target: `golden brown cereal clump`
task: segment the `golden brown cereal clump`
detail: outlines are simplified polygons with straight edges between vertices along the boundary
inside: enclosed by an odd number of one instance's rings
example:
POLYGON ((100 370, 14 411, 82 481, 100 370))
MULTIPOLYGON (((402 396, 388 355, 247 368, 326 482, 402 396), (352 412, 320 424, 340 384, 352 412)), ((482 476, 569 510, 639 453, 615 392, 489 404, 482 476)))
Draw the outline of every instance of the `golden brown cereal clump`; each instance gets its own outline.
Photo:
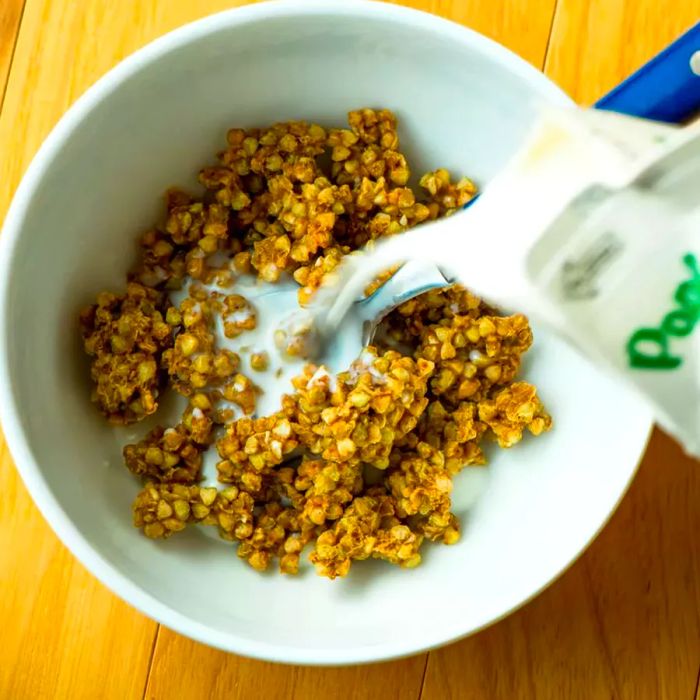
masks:
POLYGON ((147 477, 152 480, 162 482, 193 483, 198 480, 201 468, 203 446, 194 442, 186 429, 181 424, 171 428, 156 427, 139 443, 125 446, 123 454, 126 466, 135 474, 147 477))
POLYGON ((216 201, 234 212, 238 212, 249 206, 252 200, 246 190, 248 189, 239 175, 228 167, 214 166, 202 169, 199 174, 199 180, 202 185, 213 194, 216 201))
POLYGON ((390 451, 394 443, 412 430, 428 402, 426 397, 427 381, 433 369, 433 363, 420 359, 416 361, 390 350, 378 357, 375 349, 370 348, 351 367, 349 371, 340 374, 331 386, 330 377, 313 366, 307 367, 305 373, 294 381, 297 392, 293 400, 286 402, 285 410, 295 425, 300 442, 313 453, 333 461, 361 460, 381 469, 388 467, 390 451))
POLYGON ((397 465, 390 470, 387 477, 388 486, 397 503, 397 512, 400 517, 417 516, 414 522, 417 530, 431 539, 441 539, 447 544, 453 544, 459 537, 458 525, 455 517, 450 512, 451 502, 452 480, 451 475, 446 467, 444 454, 426 443, 419 443, 415 450, 397 456, 397 465))
POLYGON ((166 302, 161 293, 132 281, 127 286, 126 293, 121 296, 105 292, 99 295, 96 303, 81 313, 80 319, 85 351, 93 357, 91 373, 95 386, 93 398, 107 418, 114 423, 129 423, 139 420, 155 411, 162 378, 160 370, 161 353, 172 344, 172 331, 162 316, 166 302))
POLYGON ((332 272, 338 265, 344 255, 350 253, 350 248, 346 247, 336 246, 326 250, 324 255, 317 257, 313 263, 297 268, 294 273, 294 278, 301 286, 298 292, 299 303, 303 306, 309 303, 315 292, 321 285, 325 276, 332 272))
POLYGON ((366 241, 398 233, 422 222, 429 218, 430 212, 428 206, 416 201, 413 191, 408 187, 391 188, 384 177, 380 177, 376 182, 363 177, 355 192, 355 211, 358 218, 367 220, 364 230, 360 229, 353 242, 357 246, 363 245, 366 241))
POLYGON ((193 404, 188 407, 180 423, 171 428, 156 427, 140 442, 125 446, 123 453, 125 464, 134 474, 159 482, 193 483, 199 480, 202 463, 202 456, 213 439, 213 421, 204 411, 211 412, 212 404, 205 394, 198 394, 193 399, 193 404))
POLYGON ((257 315, 255 309, 246 298, 239 294, 230 294, 224 296, 222 304, 222 316, 224 324, 224 335, 228 338, 234 338, 247 330, 252 330, 256 328, 257 324, 257 315))
POLYGON ((466 399, 478 400, 484 396, 493 385, 505 385, 513 381, 519 369, 522 355, 531 345, 532 333, 525 315, 516 314, 510 317, 482 316, 477 318, 458 316, 444 320, 425 329, 421 339, 417 355, 433 361, 436 365, 435 372, 431 382, 431 389, 436 396, 442 396, 455 405, 466 399))
POLYGON ((380 487, 370 489, 366 495, 355 498, 332 528, 321 533, 318 537, 310 559, 316 566, 319 574, 332 579, 346 575, 353 560, 362 560, 371 557, 386 559, 403 567, 412 568, 421 562, 418 550, 422 541, 422 536, 412 533, 408 527, 400 524, 395 515, 396 506, 393 498, 380 487))
POLYGON ((170 236, 174 244, 192 247, 195 243, 204 253, 211 254, 217 251, 228 235, 228 208, 221 204, 215 203, 207 205, 196 201, 180 204, 171 208, 165 224, 165 230, 170 236))
POLYGON ((157 229, 151 229, 142 235, 140 242, 142 258, 140 263, 134 271, 129 275, 130 279, 153 289, 170 286, 177 287, 182 281, 186 273, 185 266, 185 257, 172 242, 167 234, 157 229))
POLYGON ((419 185, 430 194, 430 202, 431 218, 450 215, 467 204, 476 194, 476 188, 472 181, 467 178, 462 178, 458 183, 452 183, 449 172, 443 168, 422 175, 419 185))
POLYGON ((239 406, 247 416, 254 412, 259 389, 250 379, 241 373, 237 373, 233 377, 221 390, 221 394, 226 400, 239 406))
POLYGON ((453 318, 458 315, 476 318, 493 312, 481 300, 460 285, 454 285, 448 288, 431 290, 402 304, 389 314, 383 323, 385 330, 392 339, 413 347, 417 339, 421 337, 426 331, 428 326, 443 322, 450 323, 453 318))
POLYGON ((155 228, 148 231, 141 237, 142 258, 141 263, 131 275, 132 279, 151 287, 174 289, 182 283, 186 274, 200 280, 206 273, 205 258, 225 246, 228 238, 229 208, 220 204, 200 202, 181 190, 172 189, 166 193, 166 204, 167 216, 161 229, 155 228))
POLYGON ((335 129, 330 131, 328 139, 333 163, 332 176, 339 184, 350 184, 357 185, 364 178, 378 179, 386 176, 390 182, 403 187, 408 181, 410 174, 405 157, 398 151, 399 143, 396 117, 388 110, 363 109, 349 112, 350 129, 335 129))
POLYGON ((486 460, 479 444, 487 428, 486 424, 479 421, 477 415, 477 405, 466 401, 459 404, 457 408, 448 410, 439 399, 434 399, 428 406, 422 415, 415 430, 407 435, 401 442, 400 446, 415 449, 419 442, 426 443, 444 455, 446 468, 452 474, 457 474, 464 466, 484 464, 486 460))
POLYGON ((358 459, 345 462, 337 462, 305 458, 298 468, 293 486, 302 496, 300 517, 303 522, 318 526, 324 525, 327 520, 337 520, 342 514, 345 507, 363 489, 362 466, 358 459))
POLYGON ((352 201, 352 195, 349 187, 333 185, 326 177, 319 177, 310 183, 303 183, 296 191, 290 179, 282 176, 270 180, 269 187, 271 202, 268 208, 268 215, 276 218, 282 226, 292 242, 290 250, 290 259, 296 263, 305 263, 320 250, 330 247, 334 241, 332 232, 337 216, 344 214, 352 201))
POLYGON ((203 488, 193 485, 149 483, 138 495, 133 505, 133 520, 135 527, 142 529, 146 536, 155 539, 167 538, 175 532, 181 531, 189 524, 195 523, 217 526, 222 537, 226 539, 243 539, 252 533, 254 503, 250 495, 232 487, 219 491, 215 488, 203 488))
POLYGON ((212 525, 217 527, 222 538, 240 542, 237 554, 257 570, 265 570, 273 556, 280 557, 280 569, 282 573, 297 573, 300 553, 312 536, 312 530, 301 528, 295 510, 275 503, 267 503, 257 516, 254 511, 254 502, 250 495, 233 487, 221 490, 176 484, 161 484, 149 483, 138 495, 133 506, 134 525, 142 530, 146 536, 155 539, 164 539, 192 524, 212 525))
POLYGON ((315 157, 323 153, 327 136, 325 130, 318 125, 297 121, 276 124, 266 129, 252 129, 245 131, 241 129, 230 129, 227 135, 228 148, 220 154, 220 162, 241 176, 247 176, 252 173, 268 178, 280 174, 302 182, 311 182, 316 172, 315 157))
POLYGON ((297 447, 298 443, 291 422, 281 413, 258 419, 243 418, 232 423, 227 427, 226 434, 217 441, 217 449, 222 460, 217 464, 218 476, 220 482, 235 484, 244 491, 257 495, 261 493, 265 484, 265 477, 271 474, 272 468, 278 465, 297 447))
POLYGON ((215 346, 215 338, 213 330, 213 309, 208 301, 186 298, 180 305, 179 309, 170 307, 166 319, 171 326, 181 329, 176 337, 174 347, 163 353, 163 362, 169 373, 172 386, 181 394, 188 396, 209 386, 218 386, 234 375, 239 363, 238 355, 228 350, 218 350, 215 346))
POLYGON ((551 427, 551 418, 545 410, 536 392, 536 388, 525 382, 516 382, 495 393, 491 399, 480 401, 479 406, 479 417, 492 431, 501 447, 510 447, 522 439, 523 430, 527 428, 533 435, 539 435, 551 427))
POLYGON ((313 536, 313 531, 301 525, 297 511, 293 508, 283 506, 275 501, 265 504, 255 518, 252 534, 241 542, 238 548, 238 556, 245 560, 255 569, 259 571, 266 570, 273 557, 279 557, 279 566, 281 573, 294 574, 298 572, 301 551, 313 536))
MULTIPOLYGON (((325 367, 305 366, 273 415, 256 416, 257 398, 269 380, 284 373, 279 364, 303 356, 315 339, 310 313, 302 310, 271 335, 282 356, 259 343, 267 318, 259 319, 254 303, 239 292, 255 285, 295 279, 300 307, 306 305, 343 260, 366 243, 456 211, 476 196, 475 184, 439 168, 421 175, 417 189, 409 186, 411 170, 400 147, 396 116, 388 110, 363 108, 349 113, 347 127, 330 129, 304 122, 283 122, 266 128, 230 129, 218 162, 199 171, 200 195, 169 189, 163 219, 141 236, 141 257, 123 296, 104 293, 80 316, 85 348, 91 358, 95 400, 111 422, 130 423, 154 412, 165 383, 189 399, 187 408, 173 428, 158 427, 123 450, 127 468, 148 482, 133 504, 134 523, 147 537, 163 539, 191 524, 215 526, 221 538, 237 544, 237 556, 261 572, 277 560, 281 573, 296 574, 305 545, 314 543, 310 559, 319 574, 332 578, 346 576, 353 561, 374 557, 409 569, 421 563, 420 548, 425 539, 451 545, 460 538, 460 524, 452 509, 453 480, 464 467, 486 463, 485 437, 502 448, 517 444, 526 429, 535 436, 550 428, 551 420, 532 386, 516 380, 522 357, 533 340, 529 324, 523 315, 504 316, 459 285, 427 292, 397 307, 381 322, 374 341, 347 370, 331 376, 325 367), (218 481, 227 488, 201 487, 203 455, 216 442, 218 481), (245 356, 256 381, 243 373, 238 352, 245 356)), ((392 268, 376 278, 364 293, 373 294, 399 268, 392 268)))
POLYGON ((252 265, 257 271, 260 278, 269 282, 277 281, 283 272, 292 271, 305 264, 334 244, 333 230, 338 216, 345 213, 352 200, 352 194, 347 186, 338 187, 324 177, 318 177, 311 182, 295 185, 287 176, 278 176, 269 180, 263 206, 256 214, 256 218, 251 222, 258 235, 253 241, 252 265), (275 224, 269 225, 270 219, 275 219, 275 224))

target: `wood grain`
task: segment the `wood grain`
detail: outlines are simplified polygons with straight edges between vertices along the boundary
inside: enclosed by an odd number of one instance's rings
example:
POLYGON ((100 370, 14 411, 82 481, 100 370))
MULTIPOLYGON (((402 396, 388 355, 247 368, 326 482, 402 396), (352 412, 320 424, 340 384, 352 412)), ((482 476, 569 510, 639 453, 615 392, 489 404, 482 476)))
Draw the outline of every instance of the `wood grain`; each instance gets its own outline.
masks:
POLYGON ((6 83, 8 76, 15 46, 16 39, 24 6, 24 0, 4 0, 0 5, 0 111, 2 108, 6 83))
POLYGON ((672 441, 657 430, 632 487, 614 517, 580 560, 554 585, 514 615, 470 639, 430 654, 423 694, 424 700, 508 698, 543 700, 605 698, 620 700, 673 700, 693 698, 700 661, 700 539, 700 474, 697 461, 687 458, 672 441))
MULTIPOLYGON (((151 652, 157 627, 114 596, 86 572, 55 537, 41 517, 18 479, 3 439, 0 443, 0 564, 0 617, 4 622, 0 630, 0 698, 95 698, 107 687, 114 698, 142 698, 147 676, 151 652)), ((0 114, 0 151, 3 155, 0 172, 0 215, 4 217, 9 198, 42 134, 16 129, 19 112, 0 101, 3 110, 0 114)), ((5 81, 14 49, 23 3, 5 0, 0 7, 0 95, 6 97, 5 81)), ((24 64, 25 47, 18 44, 11 81, 15 87, 23 82, 26 73, 16 66, 24 64)), ((60 115, 60 111, 36 110, 44 113, 48 126, 60 115)), ((36 94, 31 83, 26 86, 30 100, 36 94)), ((9 91, 16 107, 16 91, 9 91)))
POLYGON ((113 595, 84 570, 47 527, 19 481, 3 439, 0 448, 0 565, 0 618, 4 621, 0 628, 0 698, 24 700, 59 698, 89 699, 99 697, 102 687, 108 688, 113 698, 142 698, 157 624, 143 617, 113 595))
POLYGON ((591 104, 639 67, 646 60, 662 49, 700 19, 700 0, 677 0, 670 3, 662 0, 559 0, 557 7, 546 63, 546 73, 578 101, 583 104, 591 104))
POLYGON ((442 16, 453 21, 458 22, 503 44, 538 68, 542 69, 555 8, 556 0, 510 0, 506 2, 490 2, 483 0, 386 0, 391 2, 442 16))
POLYGON ((597 620, 614 668, 620 699, 635 698, 645 694, 657 698, 679 698, 692 697, 700 664, 700 466, 696 460, 690 460, 670 438, 657 431, 649 447, 639 474, 613 523, 602 534, 584 560, 586 574, 595 603, 597 620))
MULTIPOLYGON (((288 667, 247 660, 213 650, 159 627, 118 600, 87 573, 61 545, 42 520, 17 477, 4 442, 0 442, 0 538, 0 698, 40 700, 44 698, 208 698, 354 698, 499 699, 587 698, 700 700, 697 685, 700 668, 700 550, 700 486, 698 467, 661 434, 656 434, 636 481, 612 521, 584 556, 558 582, 518 613, 472 638, 427 655, 375 666, 340 669, 288 667)), ((11 195, 39 144, 69 104, 116 62, 153 38, 188 21, 228 7, 245 4, 245 0, 144 0, 116 3, 109 0, 26 0, 23 16, 21 0, 0 0, 0 95, 14 53, 0 118, 0 217, 4 217, 11 195), (17 47, 13 38, 22 15, 17 47)), ((564 0, 550 0, 511 0, 505 4, 484 0, 404 0, 400 3, 457 20, 511 47, 536 66, 546 65, 548 74, 583 103, 593 101, 700 16, 700 0, 678 0, 671 5, 660 0, 564 0)))
POLYGON ((426 655, 383 664, 342 668, 322 668, 286 666, 245 659, 208 648, 161 627, 156 645, 151 673, 145 696, 149 700, 176 698, 180 700, 246 700, 260 698, 266 700, 300 700, 328 698, 334 700, 418 700, 425 666, 426 655))

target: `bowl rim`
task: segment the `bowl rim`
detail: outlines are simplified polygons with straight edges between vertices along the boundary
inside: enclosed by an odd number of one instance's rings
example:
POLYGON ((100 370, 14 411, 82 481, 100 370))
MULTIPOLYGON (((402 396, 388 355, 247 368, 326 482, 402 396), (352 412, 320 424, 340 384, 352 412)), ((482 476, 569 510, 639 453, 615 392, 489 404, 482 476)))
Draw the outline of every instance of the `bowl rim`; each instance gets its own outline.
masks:
POLYGON ((421 645, 399 639, 377 645, 347 649, 300 647, 259 641, 211 628, 184 615, 160 601, 119 571, 89 543, 53 495, 43 476, 22 426, 8 359, 10 328, 7 308, 14 277, 12 263, 28 209, 37 188, 64 143, 89 115, 92 109, 144 66, 192 42, 211 34, 267 19, 317 15, 349 16, 371 20, 378 18, 448 37, 473 46, 495 63, 505 66, 554 102, 569 106, 573 102, 541 72, 505 47, 469 28, 429 13, 395 5, 363 0, 345 0, 342 4, 324 0, 269 0, 262 3, 229 9, 186 24, 157 38, 128 56, 101 77, 69 107, 51 131, 34 156, 15 193, 7 213, 0 237, 0 413, 7 443, 18 471, 39 510, 54 532, 80 562, 107 588, 147 617, 201 643, 244 656, 277 662, 308 665, 341 665, 377 662, 424 652, 470 635, 505 617, 531 600, 569 568, 606 524, 629 487, 649 437, 651 424, 641 436, 639 456, 631 467, 623 489, 601 524, 585 543, 556 574, 544 581, 527 596, 501 613, 466 629, 458 624, 427 634, 421 645))

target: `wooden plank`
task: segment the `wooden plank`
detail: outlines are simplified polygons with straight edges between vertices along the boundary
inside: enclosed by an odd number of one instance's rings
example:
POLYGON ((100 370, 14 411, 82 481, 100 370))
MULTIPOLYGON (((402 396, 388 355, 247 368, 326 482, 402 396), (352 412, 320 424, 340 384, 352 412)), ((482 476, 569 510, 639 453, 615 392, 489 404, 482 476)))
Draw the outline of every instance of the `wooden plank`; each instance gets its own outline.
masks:
MULTIPOLYGON (((0 618, 5 621, 0 630, 1 661, 0 666, 0 696, 10 698, 90 698, 95 697, 142 698, 156 625, 133 611, 85 572, 54 536, 32 503, 17 476, 3 440, 0 444, 0 560, 0 618)), ((23 145, 36 149, 41 137, 17 128, 16 99, 11 99, 13 106, 3 110, 0 119, 0 151, 5 157, 1 164, 0 217, 4 217, 9 198, 28 162, 23 145), (30 144, 23 144, 23 138, 30 138, 30 144)), ((0 94, 5 95, 5 80, 15 46, 14 33, 18 28, 23 3, 7 0, 0 5, 0 94)), ((18 40, 15 66, 26 64, 26 51, 36 33, 35 4, 27 9, 22 37, 18 40)), ((52 123, 60 116, 61 109, 38 110, 52 123)), ((12 71, 11 81, 15 87, 26 75, 21 68, 12 71)), ((52 80, 62 84, 60 67, 53 65, 52 80)), ((27 80, 26 94, 35 95, 36 85, 27 80)), ((7 91, 16 96, 16 87, 7 91)))
POLYGON ((661 0, 559 0, 547 57, 546 73, 582 104, 591 104, 700 19, 700 0, 679 0, 671 3, 661 0))
POLYGON ((653 697, 670 699, 692 697, 700 662, 700 498, 700 474, 697 461, 688 458, 670 438, 657 431, 649 447, 641 471, 613 524, 603 532, 585 562, 594 598, 598 623, 614 666, 621 698, 653 697))
POLYGON ((60 543, 41 517, 17 477, 4 442, 0 446, 0 557, 0 619, 4 620, 0 628, 0 697, 21 699, 68 698, 90 698, 141 699, 157 625, 131 609, 90 576, 60 543))
POLYGON ((519 612, 476 636, 431 654, 424 686, 423 700, 458 698, 559 699, 614 698, 620 700, 693 698, 700 659, 700 540, 700 477, 697 462, 688 458, 665 436, 657 431, 628 495, 607 527, 582 558, 559 581, 519 612))
POLYGON ((560 700, 589 700, 593 698, 617 698, 613 673, 595 618, 594 602, 579 563, 551 588, 523 609, 494 626, 464 641, 430 653, 422 700, 478 700, 489 698, 507 698, 511 700, 560 700))
POLYGON ((6 83, 9 73, 11 63, 24 5, 24 0, 4 0, 0 5, 0 111, 2 107, 6 83))
POLYGON ((542 69, 555 6, 557 0, 510 0, 506 3, 480 0, 385 0, 398 4, 433 13, 467 26, 503 44, 538 68, 542 69))
POLYGON ((156 645, 151 673, 145 696, 147 700, 174 698, 181 700, 248 700, 253 697, 268 700, 305 700, 313 698, 339 700, 413 700, 418 698, 426 660, 424 655, 385 664, 339 668, 319 668, 281 665, 246 659, 214 650, 192 641, 161 627, 156 645))

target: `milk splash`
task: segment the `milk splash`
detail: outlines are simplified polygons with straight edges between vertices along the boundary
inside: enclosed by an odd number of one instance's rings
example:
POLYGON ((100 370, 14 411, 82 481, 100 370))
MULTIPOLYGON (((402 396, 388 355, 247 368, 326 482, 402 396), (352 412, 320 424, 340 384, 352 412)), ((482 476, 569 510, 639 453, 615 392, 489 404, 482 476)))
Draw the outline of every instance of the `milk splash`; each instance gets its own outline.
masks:
POLYGON ((561 111, 545 110, 530 138, 509 166, 488 186, 475 205, 453 217, 417 228, 380 243, 363 255, 347 257, 337 274, 340 284, 320 294, 319 324, 328 333, 340 320, 361 288, 379 272, 396 263, 413 259, 430 260, 454 275, 472 291, 503 308, 521 311, 554 328, 602 367, 612 372, 651 404, 660 423, 696 455, 700 455, 700 283, 696 261, 700 256, 700 214, 696 194, 700 173, 700 125, 679 128, 606 112, 575 109, 561 111))

